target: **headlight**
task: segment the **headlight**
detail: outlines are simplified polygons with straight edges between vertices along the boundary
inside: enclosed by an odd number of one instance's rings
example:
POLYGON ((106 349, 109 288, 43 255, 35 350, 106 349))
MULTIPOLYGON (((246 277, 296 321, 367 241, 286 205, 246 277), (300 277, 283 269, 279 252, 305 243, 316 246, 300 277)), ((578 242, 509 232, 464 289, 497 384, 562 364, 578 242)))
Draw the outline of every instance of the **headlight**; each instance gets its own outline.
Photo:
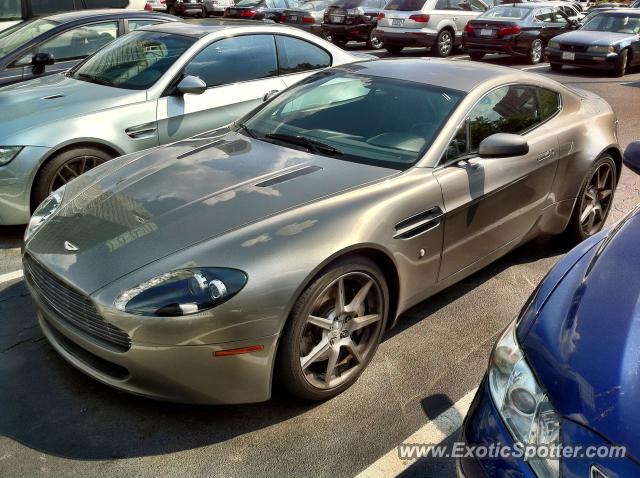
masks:
MULTIPOLYGON (((498 340, 492 354, 489 367, 489 386, 494 403, 507 427, 516 441, 524 445, 539 446, 553 446, 559 444, 560 425, 559 418, 545 393, 540 387, 532 371, 526 361, 518 344, 516 336, 516 326, 517 322, 513 322, 498 340)), ((559 459, 534 457, 527 460, 537 476, 552 477, 559 476, 559 459)))
POLYGON ((596 45, 592 46, 588 46, 587 52, 594 53, 611 53, 615 51, 615 48, 612 46, 603 46, 596 45))
POLYGON ((33 214, 25 231, 24 238, 25 244, 41 226, 55 213, 62 203, 64 196, 66 185, 64 185, 52 193, 43 201, 33 214))
POLYGON ((0 166, 4 166, 13 160, 23 148, 23 146, 0 146, 0 166))
POLYGON ((548 46, 549 48, 560 49, 560 45, 558 41, 552 40, 548 42, 548 46))
POLYGON ((179 270, 163 274, 146 281, 136 287, 122 293, 116 300, 114 304, 116 309, 133 314, 156 316, 183 316, 193 314, 219 305, 228 300, 240 291, 247 282, 247 275, 243 272, 235 269, 219 268, 196 268, 179 270))

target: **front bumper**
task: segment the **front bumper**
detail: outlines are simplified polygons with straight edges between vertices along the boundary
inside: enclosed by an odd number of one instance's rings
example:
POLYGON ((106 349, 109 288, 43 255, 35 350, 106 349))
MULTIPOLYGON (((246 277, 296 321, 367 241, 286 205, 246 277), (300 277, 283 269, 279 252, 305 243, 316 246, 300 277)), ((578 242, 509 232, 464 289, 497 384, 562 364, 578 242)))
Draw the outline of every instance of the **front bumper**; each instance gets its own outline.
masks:
POLYGON ((599 69, 610 70, 614 68, 618 57, 618 53, 600 53, 578 52, 570 52, 576 56, 573 60, 561 58, 563 51, 547 47, 545 51, 548 61, 559 64, 570 66, 578 66, 599 69))
POLYGON ((390 45, 408 47, 415 46, 428 47, 433 46, 436 42, 438 32, 425 29, 417 30, 418 29, 406 30, 402 30, 382 27, 384 28, 376 28, 376 36, 386 45, 390 45))
POLYGON ((0 225, 19 225, 26 224, 29 220, 31 213, 30 197, 34 179, 39 166, 51 149, 44 147, 26 146, 9 164, 0 167, 0 225))
POLYGON ((363 41, 368 40, 371 31, 374 25, 369 24, 355 24, 351 25, 343 24, 338 24, 322 23, 321 28, 324 33, 332 36, 332 38, 341 38, 346 40, 363 41))
MULTIPOLYGON (((490 446, 494 444, 513 446, 514 442, 491 399, 487 377, 483 381, 473 401, 462 427, 461 440, 470 446, 490 446)), ((470 478, 494 476, 515 476, 525 478, 537 478, 525 460, 512 457, 484 458, 467 457, 458 459, 457 468, 459 476, 470 478)))
POLYGON ((245 341, 241 340, 226 343, 199 345, 161 345, 132 343, 130 349, 125 352, 110 350, 81 331, 59 321, 56 317, 31 291, 38 308, 39 324, 46 338, 56 351, 67 361, 82 372, 107 385, 129 393, 167 401, 206 404, 230 404, 259 402, 269 400, 271 393, 271 379, 278 335, 245 341), (241 348, 255 345, 263 346, 262 350, 238 355, 224 356, 215 356, 215 351, 241 348))

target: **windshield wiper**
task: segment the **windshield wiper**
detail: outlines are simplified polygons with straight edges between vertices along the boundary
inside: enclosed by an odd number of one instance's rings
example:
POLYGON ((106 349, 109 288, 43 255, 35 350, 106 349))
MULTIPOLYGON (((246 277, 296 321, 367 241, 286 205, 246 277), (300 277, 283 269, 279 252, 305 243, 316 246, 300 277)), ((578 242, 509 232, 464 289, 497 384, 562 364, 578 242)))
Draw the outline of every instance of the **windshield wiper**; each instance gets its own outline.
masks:
POLYGON ((318 154, 323 154, 332 156, 341 155, 343 154, 343 152, 331 146, 315 140, 310 139, 306 137, 279 133, 272 133, 264 135, 266 138, 273 139, 284 142, 286 142, 304 147, 311 152, 318 154))
POLYGON ((113 86, 113 83, 110 81, 94 75, 83 73, 77 73, 76 76, 78 79, 82 79, 90 82, 106 86, 113 86))
POLYGON ((243 131, 249 136, 253 138, 255 138, 254 134, 243 122, 239 121, 235 121, 234 124, 235 127, 243 131))

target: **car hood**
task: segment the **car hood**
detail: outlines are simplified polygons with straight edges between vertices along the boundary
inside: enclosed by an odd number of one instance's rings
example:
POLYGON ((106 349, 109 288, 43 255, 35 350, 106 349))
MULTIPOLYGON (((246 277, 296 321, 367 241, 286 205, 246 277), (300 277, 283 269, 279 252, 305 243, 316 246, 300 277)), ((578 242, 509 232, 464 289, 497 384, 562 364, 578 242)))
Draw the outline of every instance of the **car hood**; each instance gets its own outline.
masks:
POLYGON ((603 32, 595 31, 578 31, 570 32, 559 35, 552 39, 562 44, 591 45, 610 45, 627 40, 628 39, 636 35, 624 33, 603 32))
POLYGON ((68 185, 62 208, 28 241, 27 250, 31 255, 83 291, 91 293, 119 278, 155 260, 207 239, 288 210, 399 173, 395 170, 349 162, 316 155, 248 138, 235 132, 227 132, 223 136, 202 140, 190 140, 159 148, 132 160, 127 157, 116 159, 98 172, 108 169, 109 174, 98 174, 98 179, 81 188, 77 185, 88 180, 83 176, 68 185), (73 244, 78 251, 65 250, 65 242, 73 244))
POLYGON ((0 130, 0 144, 11 144, 12 136, 24 130, 32 130, 41 124, 51 124, 72 117, 136 102, 146 100, 146 91, 134 91, 105 86, 78 80, 68 77, 63 74, 56 74, 0 88, 0 111, 3 117, 2 126, 0 130))
POLYGON ((626 446, 630 455, 640 458, 640 443, 638 436, 640 421, 637 405, 640 401, 640 286, 640 249, 637 245, 640 234, 640 217, 637 213, 623 223, 598 245, 582 256, 549 297, 525 337, 519 336, 526 357, 557 410, 561 415, 592 429, 615 444, 626 446))

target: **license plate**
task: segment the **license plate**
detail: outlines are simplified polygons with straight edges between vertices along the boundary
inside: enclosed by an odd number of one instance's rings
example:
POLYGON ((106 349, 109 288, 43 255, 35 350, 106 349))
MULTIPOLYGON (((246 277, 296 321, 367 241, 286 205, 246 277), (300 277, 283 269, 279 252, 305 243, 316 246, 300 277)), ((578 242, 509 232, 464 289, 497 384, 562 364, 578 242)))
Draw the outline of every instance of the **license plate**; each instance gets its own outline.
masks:
POLYGON ((404 19, 392 19, 391 24, 393 26, 403 26, 404 22, 404 19))
POLYGON ((481 29, 480 31, 480 35, 483 36, 493 36, 494 32, 494 30, 490 29, 481 29))
POLYGON ((344 17, 343 16, 335 15, 331 15, 330 18, 332 23, 342 23, 344 19, 344 17))
POLYGON ((294 22, 298 21, 298 16, 296 15, 291 15, 288 17, 289 21, 294 22))
POLYGON ((561 58, 564 60, 568 60, 572 61, 575 60, 575 53, 573 52, 562 52, 562 54, 561 58))

